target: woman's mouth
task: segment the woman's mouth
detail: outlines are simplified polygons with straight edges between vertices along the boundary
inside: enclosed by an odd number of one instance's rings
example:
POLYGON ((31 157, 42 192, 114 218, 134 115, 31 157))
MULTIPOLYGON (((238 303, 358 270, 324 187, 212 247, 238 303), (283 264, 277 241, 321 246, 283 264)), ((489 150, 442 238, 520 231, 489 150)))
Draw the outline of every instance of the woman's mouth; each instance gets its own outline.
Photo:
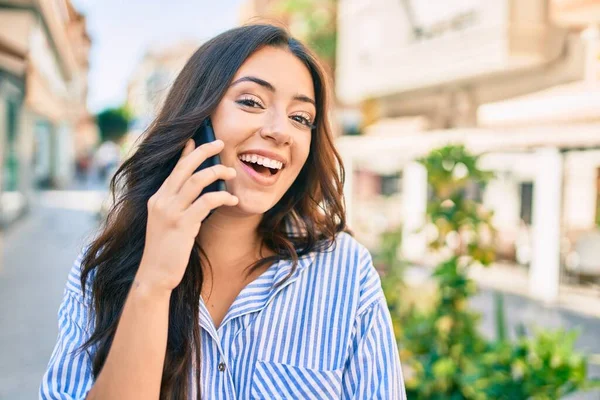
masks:
POLYGON ((270 185, 276 182, 280 173, 284 166, 282 162, 253 154, 243 154, 238 157, 245 171, 257 182, 264 185, 270 185))
POLYGON ((249 166, 257 172, 265 176, 273 175, 277 174, 279 170, 267 167, 260 165, 242 161, 245 164, 249 166))
POLYGON ((256 154, 243 154, 238 157, 242 162, 249 166, 259 173, 266 176, 271 175, 276 175, 283 167, 283 163, 280 161, 274 160, 267 157, 260 156, 256 154))

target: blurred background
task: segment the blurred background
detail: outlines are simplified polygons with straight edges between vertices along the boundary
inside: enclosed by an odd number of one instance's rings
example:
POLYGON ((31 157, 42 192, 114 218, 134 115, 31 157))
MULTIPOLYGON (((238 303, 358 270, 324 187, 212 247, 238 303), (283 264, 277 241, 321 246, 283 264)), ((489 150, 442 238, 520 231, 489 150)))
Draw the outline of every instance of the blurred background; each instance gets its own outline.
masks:
POLYGON ((0 357, 0 399, 34 399, 58 332, 56 315, 69 269, 82 245, 95 234, 109 207, 108 181, 120 163, 135 149, 135 141, 153 119, 176 75, 191 54, 207 39, 232 27, 264 17, 287 25, 294 35, 309 44, 327 66, 335 88, 334 120, 337 145, 346 167, 345 191, 349 224, 356 237, 371 250, 385 290, 397 337, 410 399, 600 399, 597 380, 600 376, 600 0, 256 0, 119 2, 115 0, 0 0, 0 357))

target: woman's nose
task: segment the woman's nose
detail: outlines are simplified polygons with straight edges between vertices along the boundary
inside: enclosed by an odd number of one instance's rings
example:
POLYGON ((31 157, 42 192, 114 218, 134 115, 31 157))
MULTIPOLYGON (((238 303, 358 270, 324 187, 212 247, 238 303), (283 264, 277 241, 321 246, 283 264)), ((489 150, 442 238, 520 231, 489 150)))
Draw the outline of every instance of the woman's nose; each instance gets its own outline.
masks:
POLYGON ((291 145, 293 142, 292 136, 289 133, 289 129, 287 126, 287 116, 283 116, 271 115, 265 123, 261 131, 261 136, 265 139, 269 139, 275 141, 279 145, 291 145))

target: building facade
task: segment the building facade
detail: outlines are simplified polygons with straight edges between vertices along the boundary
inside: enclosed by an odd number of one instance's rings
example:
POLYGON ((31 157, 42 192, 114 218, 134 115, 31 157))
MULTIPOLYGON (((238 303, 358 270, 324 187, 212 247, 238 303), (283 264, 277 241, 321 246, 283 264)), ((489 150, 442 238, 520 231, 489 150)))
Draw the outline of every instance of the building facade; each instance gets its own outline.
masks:
POLYGON ((135 69, 129 81, 127 95, 127 106, 132 114, 133 135, 144 130, 154 118, 162 105, 167 94, 173 82, 189 58, 199 48, 200 43, 193 41, 182 41, 171 46, 149 50, 135 69))
POLYGON ((8 224, 26 211, 37 188, 55 187, 59 188, 68 186, 73 176, 76 155, 88 152, 98 138, 95 123, 86 108, 87 90, 88 57, 91 41, 86 31, 85 17, 76 11, 69 0, 44 0, 40 1, 0 1, 0 169, 2 173, 0 184, 0 219, 4 225, 8 224))
POLYGON ((600 123, 600 86, 598 82, 598 7, 594 1, 508 0, 490 2, 481 0, 450 1, 434 7, 425 0, 394 1, 390 0, 340 0, 338 37, 337 94, 344 102, 358 104, 363 110, 363 136, 344 137, 337 140, 347 165, 354 173, 347 187, 351 224, 368 235, 367 242, 392 224, 403 224, 405 232, 405 253, 416 261, 424 256, 423 237, 413 231, 423 223, 427 196, 426 175, 414 160, 437 147, 453 143, 464 143, 470 150, 484 154, 482 165, 497 172, 497 177, 481 194, 484 204, 495 211, 495 223, 499 230, 498 252, 503 257, 528 265, 532 294, 550 301, 556 298, 568 248, 583 235, 596 230, 599 221, 600 123), (359 195, 365 174, 377 183, 380 193, 370 196, 359 195))

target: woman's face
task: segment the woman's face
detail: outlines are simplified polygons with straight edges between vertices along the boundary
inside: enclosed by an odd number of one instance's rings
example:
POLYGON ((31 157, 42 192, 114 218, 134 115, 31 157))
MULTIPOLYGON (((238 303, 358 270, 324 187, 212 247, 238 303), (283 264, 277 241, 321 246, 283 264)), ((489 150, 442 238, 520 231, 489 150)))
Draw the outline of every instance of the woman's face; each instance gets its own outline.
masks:
POLYGON ((227 181, 227 190, 240 199, 236 209, 246 214, 262 214, 274 206, 291 186, 301 170, 309 154, 311 139, 311 127, 316 117, 315 96, 311 74, 305 65, 288 50, 267 46, 257 51, 246 60, 237 72, 229 88, 211 118, 216 137, 224 141, 225 146, 220 155, 222 164, 236 169, 237 174, 234 179, 227 181))

